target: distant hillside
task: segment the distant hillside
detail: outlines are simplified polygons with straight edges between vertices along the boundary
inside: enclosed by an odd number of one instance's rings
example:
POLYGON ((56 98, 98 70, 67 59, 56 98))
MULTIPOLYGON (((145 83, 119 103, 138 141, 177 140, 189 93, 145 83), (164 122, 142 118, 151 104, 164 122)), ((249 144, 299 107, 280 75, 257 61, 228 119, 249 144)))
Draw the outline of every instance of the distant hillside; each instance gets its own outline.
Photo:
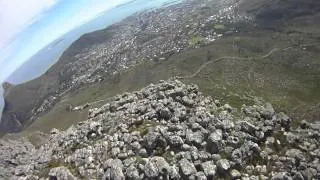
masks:
POLYGON ((320 9, 320 1, 314 0, 254 0, 244 0, 242 2, 241 9, 249 13, 255 14, 256 18, 261 26, 266 28, 270 28, 277 29, 290 24, 294 22, 296 26, 300 25, 300 27, 303 27, 303 24, 310 26, 317 25, 315 26, 320 27, 318 21, 320 9), (306 18, 308 21, 304 21, 306 18))
POLYGON ((204 92, 217 98, 226 99, 238 106, 248 101, 241 101, 241 97, 252 96, 259 96, 271 101, 275 106, 300 120, 306 117, 311 120, 320 117, 319 107, 320 97, 318 90, 320 86, 320 63, 316 57, 319 57, 320 23, 317 19, 320 15, 319 2, 308 0, 304 1, 264 0, 242 0, 239 6, 233 6, 233 1, 224 0, 212 1, 202 0, 194 1, 144 13, 128 18, 124 21, 103 30, 84 35, 67 49, 56 64, 40 77, 24 84, 18 85, 12 88, 5 98, 6 105, 0 126, 0 131, 11 132, 17 132, 29 125, 37 118, 46 113, 67 94, 84 89, 90 85, 95 84, 101 88, 93 92, 88 92, 81 97, 87 101, 96 100, 101 96, 109 94, 108 90, 114 93, 127 88, 141 85, 161 77, 192 74, 203 66, 198 75, 190 79, 191 82, 196 82, 204 92), (222 57, 231 57, 215 63, 207 64, 207 61, 213 61, 222 57), (219 14, 217 21, 208 19, 215 14, 219 14), (124 78, 125 73, 130 77, 124 78), (104 89, 106 85, 111 89, 104 89), (118 82, 124 79, 123 83, 118 82))
MULTIPOLYGON (((159 33, 155 34, 148 32, 151 29, 162 26, 163 30, 170 32, 177 32, 176 28, 184 25, 185 21, 193 17, 192 14, 186 14, 185 11, 195 9, 194 15, 203 7, 198 1, 190 1, 190 2, 171 6, 133 16, 128 18, 120 23, 111 26, 105 29, 84 35, 76 41, 63 53, 58 62, 51 67, 46 73, 39 77, 26 83, 15 86, 8 94, 5 98, 6 103, 5 108, 0 126, 0 131, 11 132, 15 132, 19 131, 30 123, 39 116, 49 111, 64 93, 83 87, 84 84, 91 84, 103 80, 103 77, 109 76, 128 66, 132 66, 140 61, 152 58, 163 53, 167 56, 171 54, 174 47, 178 47, 178 38, 179 34, 173 35, 169 33, 159 33), (178 17, 186 16, 185 20, 180 18, 179 24, 173 19, 168 18, 173 8, 178 17), (159 24, 164 22, 160 19, 153 19, 160 15, 166 17, 167 24, 159 24), (161 40, 161 44, 153 39, 153 38, 161 40), (134 40, 135 35, 140 38, 134 40), (167 42, 168 46, 162 46, 167 42), (154 46, 153 50, 150 46, 154 46)), ((204 0, 209 8, 205 9, 207 12, 196 18, 202 18, 210 13, 217 13, 220 8, 227 6, 226 2, 221 0, 213 2, 204 0)))
MULTIPOLYGON (((63 86, 63 83, 68 83, 69 74, 65 74, 63 73, 69 70, 64 68, 67 63, 71 63, 77 60, 73 57, 82 50, 89 45, 86 37, 89 35, 85 35, 73 43, 63 54, 60 58, 58 62, 51 67, 46 73, 32 80, 25 83, 14 86, 10 91, 6 91, 4 96, 5 100, 5 107, 3 113, 2 119, 0 125, 0 131, 11 131, 15 132, 19 131, 26 125, 28 121, 33 115, 35 110, 45 103, 45 99, 52 97, 58 93, 60 87, 63 86)), ((34 64, 35 69, 38 64, 34 64)), ((41 61, 44 59, 38 59, 41 61)))

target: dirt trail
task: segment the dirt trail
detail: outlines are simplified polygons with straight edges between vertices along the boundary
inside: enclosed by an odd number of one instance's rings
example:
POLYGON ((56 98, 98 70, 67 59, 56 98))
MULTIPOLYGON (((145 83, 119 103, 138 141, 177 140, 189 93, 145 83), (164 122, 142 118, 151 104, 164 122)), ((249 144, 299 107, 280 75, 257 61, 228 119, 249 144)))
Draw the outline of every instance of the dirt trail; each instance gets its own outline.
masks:
MULTIPOLYGON (((280 51, 285 51, 291 48, 298 47, 302 48, 303 47, 311 46, 315 45, 319 45, 320 43, 314 43, 310 44, 303 44, 290 46, 283 48, 274 48, 264 55, 255 57, 245 57, 229 56, 219 57, 221 58, 211 60, 206 62, 199 67, 192 75, 181 77, 176 77, 180 79, 185 79, 192 78, 196 76, 204 69, 210 64, 218 62, 224 60, 228 59, 247 60, 254 59, 258 60, 260 59, 264 59, 270 56, 274 53, 280 51)), ((110 100, 110 98, 105 98, 107 99, 99 99, 101 100, 85 103, 90 106, 95 104, 98 103, 110 100)))
POLYGON ((254 59, 264 59, 268 57, 274 53, 278 51, 283 51, 287 50, 291 48, 298 47, 305 47, 310 46, 319 45, 320 43, 312 43, 310 44, 304 44, 291 46, 283 48, 274 48, 266 54, 261 56, 255 57, 250 57, 244 58, 246 57, 229 56, 219 57, 221 58, 211 60, 207 62, 206 62, 199 67, 193 74, 188 76, 180 77, 182 79, 192 78, 196 76, 205 68, 210 64, 218 62, 222 60, 229 59, 245 60, 254 59))
POLYGON ((250 57, 246 58, 244 57, 230 56, 226 56, 206 62, 199 67, 192 75, 182 77, 182 79, 192 78, 196 76, 205 68, 210 64, 218 62, 222 60, 229 59, 245 60, 254 59, 263 59, 268 57, 273 54, 273 53, 277 51, 284 50, 284 49, 275 48, 273 49, 268 53, 262 56, 254 57, 250 57))

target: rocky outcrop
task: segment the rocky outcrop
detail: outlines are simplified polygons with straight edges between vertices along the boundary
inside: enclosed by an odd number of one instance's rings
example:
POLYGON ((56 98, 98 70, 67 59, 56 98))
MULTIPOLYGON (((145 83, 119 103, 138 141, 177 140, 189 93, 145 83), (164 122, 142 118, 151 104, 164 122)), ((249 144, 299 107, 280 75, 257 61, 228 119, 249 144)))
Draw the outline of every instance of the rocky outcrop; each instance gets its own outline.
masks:
POLYGON ((320 132, 320 123, 316 122, 312 124, 304 121, 295 130, 291 125, 291 119, 283 113, 276 113, 271 104, 261 102, 250 106, 244 105, 240 111, 228 105, 221 105, 219 101, 203 96, 196 85, 186 85, 177 80, 173 80, 163 81, 156 85, 152 84, 139 91, 116 96, 113 101, 99 108, 90 110, 89 119, 74 126, 65 131, 53 130, 47 143, 37 148, 33 146, 25 140, 17 141, 2 141, 0 147, 0 179, 17 178, 34 179, 49 178, 60 179, 134 179, 210 179, 214 178, 271 179, 320 179, 320 144, 319 140, 320 132), (184 103, 187 98, 189 103, 184 103))

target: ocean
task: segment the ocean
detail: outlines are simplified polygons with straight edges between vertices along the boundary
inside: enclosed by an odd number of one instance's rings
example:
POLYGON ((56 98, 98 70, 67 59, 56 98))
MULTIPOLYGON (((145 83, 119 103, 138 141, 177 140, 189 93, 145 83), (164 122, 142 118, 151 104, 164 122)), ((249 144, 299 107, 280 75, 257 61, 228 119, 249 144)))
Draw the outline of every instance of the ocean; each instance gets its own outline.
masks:
MULTIPOLYGON (((182 2, 184 0, 133 0, 129 2, 118 6, 101 14, 94 19, 72 30, 45 47, 29 59, 12 74, 6 81, 14 85, 23 83, 29 81, 38 77, 45 73, 53 64, 57 62, 62 54, 72 43, 78 39, 83 35, 94 31, 103 29, 122 20, 127 17, 135 13, 140 12, 151 9, 158 8, 182 2)), ((0 98, 0 112, 2 112, 4 105, 4 100, 2 95, 0 98)), ((1 86, 0 90, 0 94, 3 95, 3 90, 1 86)), ((1 113, 0 114, 0 120, 1 118, 1 113)))

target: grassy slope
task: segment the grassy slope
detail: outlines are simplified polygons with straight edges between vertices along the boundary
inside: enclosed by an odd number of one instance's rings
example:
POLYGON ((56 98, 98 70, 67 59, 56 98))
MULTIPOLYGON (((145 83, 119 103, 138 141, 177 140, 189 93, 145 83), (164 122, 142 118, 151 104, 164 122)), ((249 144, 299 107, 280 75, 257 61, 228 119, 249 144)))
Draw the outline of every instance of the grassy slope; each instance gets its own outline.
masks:
MULTIPOLYGON (((91 87, 82 89, 67 95, 55 106, 53 110, 39 119, 19 135, 30 135, 39 130, 45 132, 49 132, 51 128, 65 129, 76 122, 85 120, 87 117, 87 111, 77 112, 67 112, 66 109, 69 104, 79 105, 112 96, 123 92, 136 90, 151 83, 155 83, 161 79, 166 79, 176 75, 180 76, 189 75, 196 71, 204 62, 221 57, 226 56, 254 57, 264 55, 274 48, 281 48, 295 45, 319 43, 320 35, 319 24, 312 23, 317 15, 297 17, 293 23, 289 23, 277 29, 262 30, 258 28, 248 29, 242 27, 243 31, 237 34, 224 37, 205 47, 185 51, 166 60, 161 62, 147 62, 134 67, 91 87), (300 27, 304 24, 304 28, 300 27)), ((234 106, 239 107, 244 103, 249 104, 252 100, 251 96, 256 96, 261 97, 274 104, 277 110, 286 112, 298 121, 304 118, 312 120, 319 119, 320 115, 319 109, 320 95, 318 91, 320 87, 320 44, 304 47, 297 46, 283 51, 276 52, 269 57, 264 59, 260 59, 240 60, 230 59, 211 64, 204 69, 195 78, 182 80, 188 83, 193 83, 198 84, 200 88, 205 94, 229 103, 234 106)))
MULTIPOLYGON (((191 79, 182 80, 188 83, 196 83, 205 94, 229 103, 234 106, 239 107, 244 103, 250 103, 252 96, 259 96, 269 101, 275 105, 277 109, 287 112, 298 120, 309 115, 305 112, 320 101, 320 93, 317 92, 320 86, 320 71, 319 51, 314 51, 314 48, 320 48, 319 44, 318 46, 310 47, 305 50, 301 48, 294 48, 277 52, 265 59, 237 60, 231 59, 211 64, 195 77, 191 79), (308 64, 312 64, 312 68, 308 64)), ((87 111, 77 112, 67 112, 66 107, 70 104, 79 105, 112 96, 123 92, 136 90, 151 83, 155 83, 159 80, 168 78, 176 75, 180 76, 189 75, 210 58, 213 59, 228 55, 246 57, 252 57, 267 54, 272 48, 279 47, 286 47, 292 45, 289 35, 281 35, 276 38, 271 38, 273 33, 266 31, 253 34, 237 34, 238 46, 242 50, 234 49, 232 46, 233 41, 236 37, 232 36, 228 36, 214 42, 212 45, 198 49, 189 50, 174 56, 165 61, 156 63, 152 62, 143 63, 112 77, 104 82, 78 91, 63 98, 61 102, 57 104, 53 110, 47 114, 43 116, 22 133, 26 134, 40 130, 48 133, 52 128, 65 129, 76 122, 85 120, 87 117, 87 111)))

